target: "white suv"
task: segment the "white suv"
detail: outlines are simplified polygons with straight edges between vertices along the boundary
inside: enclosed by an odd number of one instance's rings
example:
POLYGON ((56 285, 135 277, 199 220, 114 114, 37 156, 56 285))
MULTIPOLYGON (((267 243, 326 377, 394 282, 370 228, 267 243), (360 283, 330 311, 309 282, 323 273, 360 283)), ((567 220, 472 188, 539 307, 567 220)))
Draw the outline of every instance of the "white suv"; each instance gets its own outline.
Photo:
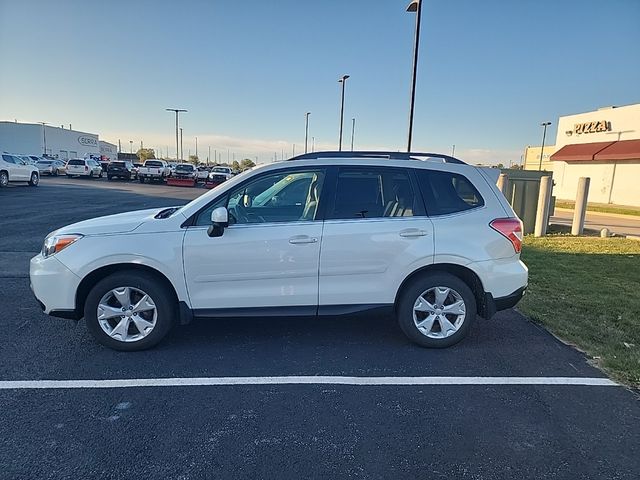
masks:
POLYGON ((98 177, 102 178, 103 174, 102 166, 96 160, 88 158, 89 159, 70 159, 66 165, 66 175, 70 177, 75 176, 86 176, 90 178, 98 177))
POLYGON ((519 220, 486 171, 445 155, 374 152, 323 152, 299 156, 288 161, 264 165, 238 175, 182 207, 145 210, 92 219, 61 228, 47 236, 41 253, 30 261, 31 287, 43 310, 50 315, 85 320, 90 331, 100 343, 119 350, 140 350, 157 344, 175 323, 187 323, 194 317, 336 315, 379 309, 394 314, 405 334, 416 343, 429 347, 447 347, 465 338, 477 314, 489 319, 496 311, 512 307, 520 300, 527 286, 527 268, 520 260, 522 228, 519 220))
POLYGON ((34 186, 38 186, 40 177, 38 167, 24 161, 20 156, 4 153, 0 155, 0 188, 5 187, 11 182, 28 182, 29 185, 34 186))

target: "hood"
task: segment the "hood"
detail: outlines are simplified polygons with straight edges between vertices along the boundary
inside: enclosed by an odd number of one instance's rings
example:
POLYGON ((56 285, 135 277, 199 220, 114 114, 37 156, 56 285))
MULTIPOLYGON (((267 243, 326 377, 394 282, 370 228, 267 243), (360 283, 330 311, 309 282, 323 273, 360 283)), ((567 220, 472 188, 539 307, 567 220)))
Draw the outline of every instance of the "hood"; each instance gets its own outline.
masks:
POLYGON ((109 234, 126 233, 134 230, 146 221, 151 220, 159 212, 166 209, 166 207, 162 208, 147 209, 100 217, 95 218, 79 222, 63 227, 56 231, 57 234, 72 234, 92 235, 109 234))

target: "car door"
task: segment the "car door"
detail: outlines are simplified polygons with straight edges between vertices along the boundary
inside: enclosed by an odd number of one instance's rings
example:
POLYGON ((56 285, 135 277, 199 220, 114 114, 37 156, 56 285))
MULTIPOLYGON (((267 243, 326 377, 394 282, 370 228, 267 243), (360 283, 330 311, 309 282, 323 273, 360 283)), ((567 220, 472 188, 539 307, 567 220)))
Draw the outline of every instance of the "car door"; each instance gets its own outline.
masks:
POLYGON ((316 219, 325 171, 321 168, 288 168, 252 177, 217 199, 199 213, 185 234, 183 245, 185 278, 192 307, 197 315, 205 316, 251 314, 256 312, 282 314, 315 314, 317 307, 319 258, 323 221, 316 219), (209 237, 207 233, 212 209, 226 205, 229 213, 229 225, 220 237, 209 237), (287 202, 277 202, 278 194, 303 178, 309 179, 306 190, 298 189, 298 199, 289 194, 287 202))
POLYGON ((424 204, 412 172, 404 168, 344 166, 338 169, 335 184, 335 194, 327 206, 320 259, 319 294, 319 313, 328 313, 345 306, 372 306, 393 304, 398 287, 408 273, 433 262, 434 248, 433 224, 425 213, 424 204))

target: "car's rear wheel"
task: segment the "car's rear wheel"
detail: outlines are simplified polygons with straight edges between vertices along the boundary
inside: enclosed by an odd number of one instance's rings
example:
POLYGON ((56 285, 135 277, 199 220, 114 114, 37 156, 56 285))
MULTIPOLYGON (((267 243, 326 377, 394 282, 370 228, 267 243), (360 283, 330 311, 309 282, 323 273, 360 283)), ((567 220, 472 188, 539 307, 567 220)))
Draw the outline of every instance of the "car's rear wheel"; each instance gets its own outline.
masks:
POLYGON ((39 183, 39 177, 38 173, 34 172, 31 175, 29 182, 28 182, 30 186, 37 186, 39 183))
POLYGON ((116 350, 129 351, 141 350, 153 347, 161 341, 174 323, 176 307, 173 293, 153 276, 143 272, 128 271, 113 274, 98 282, 90 292, 85 303, 84 314, 88 329, 99 343, 116 350))
POLYGON ((399 325, 407 337, 414 342, 424 347, 437 348, 448 347, 457 343, 467 336, 469 332, 476 315, 476 301, 473 293, 467 284, 459 278, 446 272, 435 272, 418 276, 406 286, 400 296, 397 306, 397 313, 399 325))

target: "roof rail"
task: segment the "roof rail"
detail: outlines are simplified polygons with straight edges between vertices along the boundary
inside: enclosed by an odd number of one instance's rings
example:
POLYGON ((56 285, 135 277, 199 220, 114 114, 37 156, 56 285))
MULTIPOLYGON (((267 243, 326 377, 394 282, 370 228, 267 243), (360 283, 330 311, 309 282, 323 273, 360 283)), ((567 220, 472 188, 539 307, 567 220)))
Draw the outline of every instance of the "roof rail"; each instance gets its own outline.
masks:
POLYGON ((463 161, 448 155, 436 153, 412 152, 372 151, 322 151, 320 152, 308 153, 292 157, 288 160, 318 159, 327 158, 382 158, 406 160, 421 160, 426 157, 440 159, 445 163, 466 164, 463 161))

